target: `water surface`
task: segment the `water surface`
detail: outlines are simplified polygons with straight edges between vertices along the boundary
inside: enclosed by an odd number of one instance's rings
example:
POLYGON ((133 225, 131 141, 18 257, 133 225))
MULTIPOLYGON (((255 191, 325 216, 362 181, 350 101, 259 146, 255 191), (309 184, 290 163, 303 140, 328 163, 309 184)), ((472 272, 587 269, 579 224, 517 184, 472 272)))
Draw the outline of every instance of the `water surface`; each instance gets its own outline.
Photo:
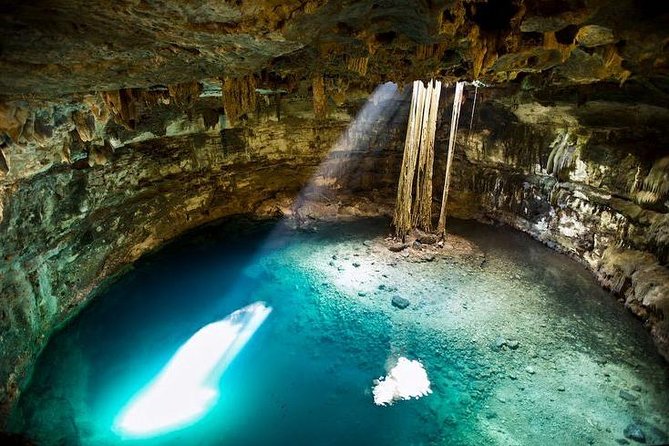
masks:
POLYGON ((14 414, 13 427, 42 444, 297 445, 612 444, 631 421, 641 422, 657 436, 668 429, 669 385, 666 368, 640 324, 579 265, 511 229, 455 221, 450 230, 478 247, 473 256, 452 259, 447 252, 425 262, 386 250, 379 239, 387 234, 388 222, 380 219, 318 226, 316 232, 293 231, 280 222, 260 222, 239 218, 193 232, 139 261, 132 270, 99 295, 81 314, 51 339, 14 414), (255 301, 265 301, 274 311, 220 378, 220 400, 206 416, 192 426, 150 439, 125 439, 113 430, 114 420, 131 398, 155 377, 179 347, 201 327, 255 301), (400 356, 420 360, 427 370, 433 394, 383 407, 374 405, 371 391, 374 379, 386 374, 400 356), (412 304, 404 311, 390 305, 395 294, 407 298, 412 304), (632 400, 620 398, 620 389, 632 395, 632 400))

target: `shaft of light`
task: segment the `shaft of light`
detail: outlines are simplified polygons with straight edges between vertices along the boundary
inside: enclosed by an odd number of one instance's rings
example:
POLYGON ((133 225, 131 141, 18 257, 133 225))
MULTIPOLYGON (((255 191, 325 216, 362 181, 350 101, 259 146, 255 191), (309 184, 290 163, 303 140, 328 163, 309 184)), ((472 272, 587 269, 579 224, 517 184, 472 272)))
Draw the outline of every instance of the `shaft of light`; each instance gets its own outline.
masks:
POLYGON ((225 369, 250 339, 271 312, 271 308, 259 301, 234 312, 222 320, 204 326, 183 344, 157 376, 131 400, 116 419, 113 429, 123 437, 138 438, 155 436, 185 427, 201 418, 216 403, 219 394, 218 383, 225 369))

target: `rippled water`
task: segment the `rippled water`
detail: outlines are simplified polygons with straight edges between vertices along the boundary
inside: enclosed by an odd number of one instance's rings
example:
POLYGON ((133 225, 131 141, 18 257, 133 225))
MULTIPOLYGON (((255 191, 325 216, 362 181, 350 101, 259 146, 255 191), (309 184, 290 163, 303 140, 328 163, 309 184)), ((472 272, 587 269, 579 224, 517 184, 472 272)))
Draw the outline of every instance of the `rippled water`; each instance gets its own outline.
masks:
POLYGON ((372 240, 387 233, 387 221, 373 220, 319 226, 317 232, 295 232, 278 223, 235 219, 188 235, 138 262, 135 268, 105 290, 80 315, 51 339, 15 412, 11 426, 43 444, 303 445, 572 444, 613 444, 630 422, 640 423, 651 439, 659 439, 668 428, 669 386, 666 364, 658 357, 644 329, 612 296, 600 289, 587 272, 572 261, 511 230, 463 222, 454 223, 453 231, 474 243, 486 257, 457 261, 445 254, 421 263, 387 250, 372 240), (156 376, 180 346, 201 327, 255 301, 265 301, 274 310, 220 378, 218 403, 199 423, 152 439, 123 440, 111 427, 128 400, 156 376), (422 361, 431 382, 431 395, 386 406, 375 406, 371 392, 374 379, 387 374, 401 356, 422 361), (404 311, 390 305, 394 295, 406 297, 412 304, 404 311), (620 398, 621 389, 633 398, 620 398))

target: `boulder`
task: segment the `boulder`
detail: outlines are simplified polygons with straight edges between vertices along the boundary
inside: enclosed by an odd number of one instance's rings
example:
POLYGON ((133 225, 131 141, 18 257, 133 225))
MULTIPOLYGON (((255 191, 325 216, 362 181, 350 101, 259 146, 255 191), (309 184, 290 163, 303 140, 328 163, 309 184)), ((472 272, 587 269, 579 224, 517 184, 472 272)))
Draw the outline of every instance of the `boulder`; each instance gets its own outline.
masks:
POLYGON ((391 302, 393 306, 400 309, 404 309, 408 307, 410 305, 410 301, 398 295, 394 296, 393 295, 391 302))

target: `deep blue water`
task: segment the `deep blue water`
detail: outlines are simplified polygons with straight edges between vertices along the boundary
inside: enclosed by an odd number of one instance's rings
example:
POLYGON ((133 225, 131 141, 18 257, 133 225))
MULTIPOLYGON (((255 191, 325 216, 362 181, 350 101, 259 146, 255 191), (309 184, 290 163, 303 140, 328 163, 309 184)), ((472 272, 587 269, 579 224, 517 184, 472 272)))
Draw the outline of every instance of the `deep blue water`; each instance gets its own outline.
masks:
MULTIPOLYGON (((140 260, 133 269, 101 292, 86 309, 52 339, 40 358, 31 383, 22 398, 13 419, 14 427, 43 444, 75 444, 272 445, 406 445, 494 443, 479 421, 486 412, 495 380, 482 372, 490 367, 480 346, 463 349, 461 341, 424 326, 357 303, 336 286, 295 263, 292 256, 311 253, 336 241, 349 240, 354 244, 385 233, 388 223, 380 220, 334 225, 312 234, 293 231, 276 222, 256 222, 242 218, 198 230, 140 260), (201 327, 255 301, 265 301, 274 311, 222 376, 219 402, 206 416, 192 426, 148 440, 124 440, 111 430, 114 420, 126 403, 160 371, 181 344, 201 327), (372 380, 386 374, 388 364, 399 355, 422 360, 432 382, 433 395, 384 407, 373 405, 371 392, 372 380)), ((564 275, 581 267, 521 236, 497 237, 489 235, 479 241, 490 249, 510 252, 504 262, 524 261, 531 264, 553 255, 554 268, 538 268, 546 276, 535 279, 555 282, 562 264, 570 265, 564 275)), ((564 285, 598 295, 590 311, 622 317, 616 303, 604 304, 608 296, 583 272, 576 277, 563 277, 564 285)), ((571 291, 564 304, 553 302, 547 307, 567 315, 573 312, 571 291)), ((596 333, 583 333, 583 339, 597 339, 596 333)), ((652 349, 645 337, 641 348, 652 349)))

